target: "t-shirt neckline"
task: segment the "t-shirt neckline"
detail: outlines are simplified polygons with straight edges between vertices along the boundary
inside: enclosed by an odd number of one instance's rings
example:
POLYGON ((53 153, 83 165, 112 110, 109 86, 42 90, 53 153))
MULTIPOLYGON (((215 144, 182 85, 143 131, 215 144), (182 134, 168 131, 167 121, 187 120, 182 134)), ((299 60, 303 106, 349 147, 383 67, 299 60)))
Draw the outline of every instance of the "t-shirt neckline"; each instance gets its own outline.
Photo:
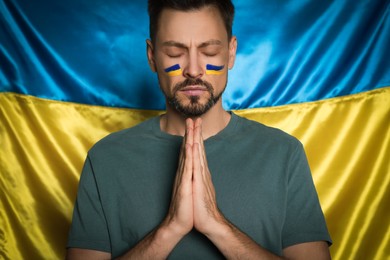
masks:
MULTIPOLYGON (((223 139, 233 134, 234 134, 237 124, 239 120, 239 117, 232 112, 228 111, 230 113, 231 117, 229 122, 226 127, 219 132, 215 135, 210 137, 206 140, 205 139, 205 143, 211 142, 215 140, 223 139)), ((170 140, 182 140, 183 136, 173 135, 169 134, 161 130, 160 125, 160 120, 161 116, 158 116, 154 118, 151 126, 152 128, 152 132, 158 137, 170 140)))

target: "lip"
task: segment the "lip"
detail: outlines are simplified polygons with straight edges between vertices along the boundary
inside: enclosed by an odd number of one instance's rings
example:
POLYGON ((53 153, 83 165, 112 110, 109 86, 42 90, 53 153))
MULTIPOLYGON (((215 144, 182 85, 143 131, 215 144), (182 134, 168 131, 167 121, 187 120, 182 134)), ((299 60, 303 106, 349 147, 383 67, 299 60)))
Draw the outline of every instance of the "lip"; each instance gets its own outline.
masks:
POLYGON ((206 88, 202 86, 187 86, 179 91, 187 95, 193 96, 197 96, 203 94, 206 90, 207 92, 207 88, 206 88))

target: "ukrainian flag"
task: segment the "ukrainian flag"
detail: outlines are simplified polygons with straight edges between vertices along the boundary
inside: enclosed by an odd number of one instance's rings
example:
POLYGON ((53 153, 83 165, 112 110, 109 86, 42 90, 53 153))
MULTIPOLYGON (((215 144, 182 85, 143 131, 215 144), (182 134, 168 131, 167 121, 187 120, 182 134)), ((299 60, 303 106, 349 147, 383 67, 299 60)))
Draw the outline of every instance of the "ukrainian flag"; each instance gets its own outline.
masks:
POLYGON ((206 64, 206 74, 213 75, 220 75, 224 73, 224 66, 219 66, 208 64, 206 64))
POLYGON ((170 76, 177 76, 182 75, 182 70, 179 64, 176 64, 172 66, 165 69, 164 71, 170 76))
MULTIPOLYGON (((1 0, 0 6, 0 256, 5 259, 63 259, 80 172, 88 149, 97 141, 111 132, 130 127, 164 111, 164 102, 155 77, 148 68, 145 51, 145 39, 149 36, 145 1, 125 1, 115 0, 102 4, 98 1, 53 1, 1 0)), ((390 174, 389 169, 390 147, 390 35, 389 0, 306 1, 294 0, 280 1, 251 0, 235 1, 236 13, 234 32, 240 42, 235 68, 229 72, 229 83, 224 96, 224 107, 245 117, 282 129, 300 139, 304 144, 330 232, 334 242, 331 248, 333 259, 385 259, 389 257, 390 223, 390 174)))

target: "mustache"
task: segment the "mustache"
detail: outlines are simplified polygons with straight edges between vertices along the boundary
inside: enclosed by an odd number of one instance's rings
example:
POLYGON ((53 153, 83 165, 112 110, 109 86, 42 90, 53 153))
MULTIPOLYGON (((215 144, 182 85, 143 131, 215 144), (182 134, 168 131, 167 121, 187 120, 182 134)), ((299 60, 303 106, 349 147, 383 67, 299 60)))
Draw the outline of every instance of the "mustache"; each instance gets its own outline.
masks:
POLYGON ((208 82, 201 79, 192 79, 190 78, 176 84, 175 85, 173 89, 173 93, 175 93, 189 86, 197 85, 205 87, 210 93, 213 93, 213 89, 214 91, 212 84, 208 82))

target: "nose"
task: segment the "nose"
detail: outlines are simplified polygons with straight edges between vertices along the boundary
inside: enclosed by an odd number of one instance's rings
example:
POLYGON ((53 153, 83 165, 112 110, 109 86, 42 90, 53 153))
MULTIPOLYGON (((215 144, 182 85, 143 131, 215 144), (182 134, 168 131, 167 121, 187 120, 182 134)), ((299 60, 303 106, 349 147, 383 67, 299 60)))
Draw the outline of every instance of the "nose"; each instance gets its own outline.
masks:
POLYGON ((188 78, 192 78, 195 79, 203 77, 204 71, 200 63, 200 61, 196 52, 192 52, 190 53, 189 54, 187 64, 183 72, 184 76, 188 78))

